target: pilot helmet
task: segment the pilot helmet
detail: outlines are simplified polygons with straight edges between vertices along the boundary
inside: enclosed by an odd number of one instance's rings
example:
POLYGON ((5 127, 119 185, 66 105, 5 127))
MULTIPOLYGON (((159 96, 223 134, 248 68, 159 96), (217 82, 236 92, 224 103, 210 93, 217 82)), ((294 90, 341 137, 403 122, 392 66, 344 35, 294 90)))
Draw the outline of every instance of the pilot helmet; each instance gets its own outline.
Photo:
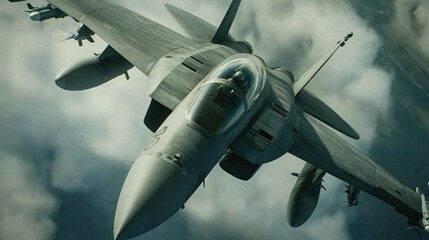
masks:
POLYGON ((239 68, 233 75, 232 78, 233 76, 233 80, 240 82, 244 81, 245 79, 245 77, 243 71, 242 72, 239 68))

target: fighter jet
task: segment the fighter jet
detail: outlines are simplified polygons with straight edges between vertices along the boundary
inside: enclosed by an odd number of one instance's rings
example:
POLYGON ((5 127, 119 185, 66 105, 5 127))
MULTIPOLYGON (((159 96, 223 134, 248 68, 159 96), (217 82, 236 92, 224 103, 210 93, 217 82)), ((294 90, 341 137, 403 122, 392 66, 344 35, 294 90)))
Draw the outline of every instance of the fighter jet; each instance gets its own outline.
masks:
POLYGON ((411 225, 429 230, 429 219, 425 195, 418 189, 414 191, 408 188, 338 135, 335 131, 357 140, 360 136, 353 128, 327 105, 305 88, 330 58, 352 37, 351 32, 336 43, 331 51, 299 78, 295 79, 293 73, 285 67, 269 67, 263 59, 254 54, 250 43, 236 40, 228 33, 240 5, 240 0, 233 0, 226 14, 218 28, 195 16, 169 4, 164 5, 189 35, 186 37, 117 4, 106 0, 49 0, 47 5, 39 7, 28 5, 31 19, 37 21, 69 17, 80 23, 75 40, 90 40, 91 35, 96 34, 110 45, 101 53, 91 58, 82 60, 57 76, 56 84, 63 89, 76 91, 95 87, 128 72, 131 67, 136 67, 147 76, 147 93, 152 99, 144 120, 145 124, 154 134, 130 169, 122 188, 117 204, 114 222, 114 239, 128 239, 145 233, 155 228, 180 210, 217 164, 228 173, 242 180, 249 180, 261 166, 275 160, 288 152, 307 162, 299 174, 288 203, 287 221, 294 228, 305 223, 317 205, 324 175, 328 173, 348 183, 348 204, 357 205, 359 192, 363 191, 380 199, 408 218, 411 225))

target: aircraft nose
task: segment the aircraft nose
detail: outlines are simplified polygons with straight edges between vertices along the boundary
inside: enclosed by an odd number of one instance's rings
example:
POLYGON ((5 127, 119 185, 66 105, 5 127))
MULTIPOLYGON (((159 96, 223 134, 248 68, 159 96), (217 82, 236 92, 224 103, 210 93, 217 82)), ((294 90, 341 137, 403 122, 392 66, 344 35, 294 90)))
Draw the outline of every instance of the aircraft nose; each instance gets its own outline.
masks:
POLYGON ((159 157, 151 155, 146 155, 136 159, 127 176, 121 191, 117 205, 114 222, 114 237, 116 240, 127 239, 140 235, 154 228, 166 220, 179 210, 187 198, 187 188, 184 175, 174 163, 164 160, 159 157))

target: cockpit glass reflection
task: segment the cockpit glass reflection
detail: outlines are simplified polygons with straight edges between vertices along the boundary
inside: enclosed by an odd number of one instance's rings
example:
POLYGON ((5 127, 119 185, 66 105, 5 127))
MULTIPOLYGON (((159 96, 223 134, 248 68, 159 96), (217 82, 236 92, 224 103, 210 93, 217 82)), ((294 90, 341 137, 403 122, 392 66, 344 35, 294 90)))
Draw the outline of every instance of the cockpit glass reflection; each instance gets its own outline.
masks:
POLYGON ((200 89, 197 93, 194 101, 189 108, 189 116, 192 121, 210 132, 217 133, 223 132, 232 126, 246 111, 255 102, 263 88, 265 79, 265 69, 262 62, 256 57, 250 55, 246 57, 236 58, 225 63, 212 72, 205 81, 200 89))
POLYGON ((245 105, 242 97, 235 88, 230 85, 219 83, 214 83, 205 85, 195 105, 191 114, 191 119, 200 126, 211 132, 220 132, 227 128, 239 118, 245 110, 245 105))

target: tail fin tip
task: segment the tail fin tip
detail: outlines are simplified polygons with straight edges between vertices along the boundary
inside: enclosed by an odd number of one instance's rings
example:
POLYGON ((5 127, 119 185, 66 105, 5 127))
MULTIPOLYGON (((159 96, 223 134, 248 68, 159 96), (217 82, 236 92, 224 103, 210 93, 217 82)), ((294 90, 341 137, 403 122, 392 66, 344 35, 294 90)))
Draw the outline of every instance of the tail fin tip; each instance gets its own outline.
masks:
POLYGON ((230 41, 234 41, 233 40, 229 35, 229 31, 234 20, 237 12, 239 8, 241 1, 242 0, 233 0, 219 27, 216 32, 211 42, 216 44, 230 41))

